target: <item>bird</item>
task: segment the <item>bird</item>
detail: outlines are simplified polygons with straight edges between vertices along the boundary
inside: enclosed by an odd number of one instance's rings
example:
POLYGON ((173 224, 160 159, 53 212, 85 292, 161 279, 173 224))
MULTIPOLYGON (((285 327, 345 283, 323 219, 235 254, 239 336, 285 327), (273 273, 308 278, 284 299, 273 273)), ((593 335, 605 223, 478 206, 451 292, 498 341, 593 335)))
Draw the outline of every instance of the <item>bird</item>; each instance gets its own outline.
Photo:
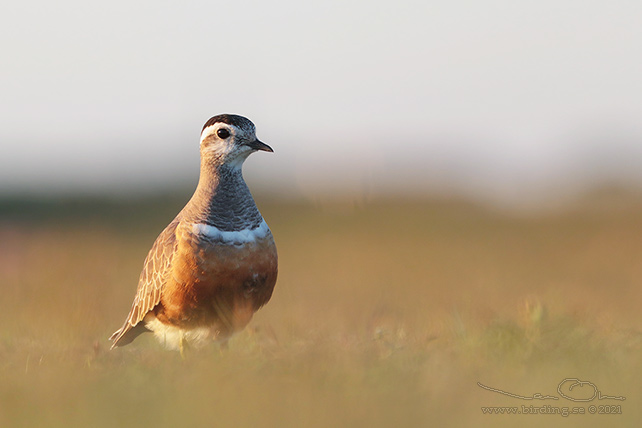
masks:
POLYGON ((221 114, 210 118, 203 126, 200 138, 200 177, 194 194, 185 206, 156 239, 145 260, 132 306, 123 326, 111 336, 111 349, 129 344, 142 333, 150 331, 169 349, 179 350, 182 354, 189 347, 200 347, 213 340, 225 345, 233 334, 245 328, 255 312, 270 300, 275 286, 278 272, 278 256, 273 234, 261 214, 243 177, 242 166, 250 154, 258 151, 273 152, 271 147, 257 139, 255 125, 247 118, 233 114, 221 114))

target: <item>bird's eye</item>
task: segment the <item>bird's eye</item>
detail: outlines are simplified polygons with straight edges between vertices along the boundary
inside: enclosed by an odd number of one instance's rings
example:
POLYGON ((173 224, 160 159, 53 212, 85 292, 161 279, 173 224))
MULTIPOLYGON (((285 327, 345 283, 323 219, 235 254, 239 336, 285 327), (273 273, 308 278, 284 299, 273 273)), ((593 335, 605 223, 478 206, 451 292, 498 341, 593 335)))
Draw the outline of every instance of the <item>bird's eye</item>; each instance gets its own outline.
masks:
POLYGON ((219 138, 224 139, 228 138, 230 136, 230 132, 226 129, 224 128, 220 128, 222 129, 217 130, 217 134, 219 138))

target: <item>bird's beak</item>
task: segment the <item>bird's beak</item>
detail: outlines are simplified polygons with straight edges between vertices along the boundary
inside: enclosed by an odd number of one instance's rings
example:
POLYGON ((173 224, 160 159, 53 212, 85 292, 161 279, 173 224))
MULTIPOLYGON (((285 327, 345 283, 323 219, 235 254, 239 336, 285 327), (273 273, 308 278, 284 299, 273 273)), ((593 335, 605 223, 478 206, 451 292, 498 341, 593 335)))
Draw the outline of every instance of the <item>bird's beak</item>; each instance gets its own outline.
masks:
POLYGON ((255 150, 260 151, 273 152, 273 149, 268 145, 256 139, 256 140, 247 144, 249 147, 255 150))

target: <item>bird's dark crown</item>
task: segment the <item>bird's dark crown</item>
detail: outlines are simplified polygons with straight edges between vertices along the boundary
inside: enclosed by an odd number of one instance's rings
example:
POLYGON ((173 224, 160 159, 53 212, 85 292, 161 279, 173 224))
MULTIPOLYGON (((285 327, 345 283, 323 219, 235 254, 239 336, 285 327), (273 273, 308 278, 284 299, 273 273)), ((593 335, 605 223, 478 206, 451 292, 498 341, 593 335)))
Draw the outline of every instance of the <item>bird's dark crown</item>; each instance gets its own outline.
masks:
POLYGON ((248 119, 242 116, 231 114, 220 114, 209 119, 204 125, 202 131, 211 126, 217 123, 223 123, 234 126, 244 131, 251 131, 255 129, 254 124, 248 119))

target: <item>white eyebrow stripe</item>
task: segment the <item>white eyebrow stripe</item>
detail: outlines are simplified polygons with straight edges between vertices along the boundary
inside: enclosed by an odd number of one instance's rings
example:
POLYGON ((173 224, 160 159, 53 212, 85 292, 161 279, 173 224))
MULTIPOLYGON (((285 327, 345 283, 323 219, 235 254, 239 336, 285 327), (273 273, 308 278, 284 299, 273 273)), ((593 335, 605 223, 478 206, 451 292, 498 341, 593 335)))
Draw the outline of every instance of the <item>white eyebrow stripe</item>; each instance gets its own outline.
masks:
POLYGON ((220 127, 216 126, 220 124, 216 123, 209 126, 202 131, 200 140, 201 144, 205 139, 213 134, 220 127))
POLYGON ((194 224, 192 229, 195 234, 202 235, 212 240, 232 244, 241 244, 254 242, 267 236, 270 230, 264 219, 263 219, 260 225, 253 229, 245 229, 237 231, 222 231, 216 227, 206 224, 194 224))
POLYGON ((217 131, 222 128, 229 130, 231 136, 235 138, 246 138, 250 140, 256 139, 256 131, 254 127, 250 129, 245 129, 239 128, 233 125, 222 123, 215 123, 203 129, 201 133, 200 141, 201 145, 204 141, 204 140, 213 135, 217 131))

